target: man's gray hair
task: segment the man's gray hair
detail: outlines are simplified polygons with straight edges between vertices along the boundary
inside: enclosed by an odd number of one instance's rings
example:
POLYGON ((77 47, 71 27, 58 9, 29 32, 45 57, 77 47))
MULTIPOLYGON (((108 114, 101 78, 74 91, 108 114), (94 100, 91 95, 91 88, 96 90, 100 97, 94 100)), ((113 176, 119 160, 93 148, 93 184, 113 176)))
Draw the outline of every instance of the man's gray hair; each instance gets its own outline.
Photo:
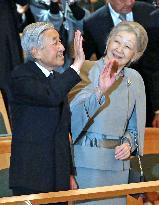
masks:
POLYGON ((34 59, 32 55, 32 48, 36 48, 39 49, 43 47, 43 41, 42 37, 43 37, 42 33, 47 30, 51 29, 55 29, 54 28, 53 24, 46 22, 37 22, 35 23, 29 24, 28 27, 27 25, 23 31, 23 33, 21 39, 21 43, 24 53, 24 57, 27 62, 29 60, 34 61, 34 59))

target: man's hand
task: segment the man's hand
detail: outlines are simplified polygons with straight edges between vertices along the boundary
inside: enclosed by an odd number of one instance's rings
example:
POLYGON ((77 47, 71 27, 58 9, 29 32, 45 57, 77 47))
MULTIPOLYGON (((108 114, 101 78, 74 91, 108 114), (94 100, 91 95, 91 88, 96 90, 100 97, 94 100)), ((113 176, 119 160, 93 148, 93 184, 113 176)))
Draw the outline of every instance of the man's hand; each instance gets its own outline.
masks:
POLYGON ((29 8, 28 4, 27 4, 23 6, 22 6, 18 4, 16 4, 17 6, 17 11, 20 15, 21 14, 25 13, 28 9, 29 8))
POLYGON ((77 189, 78 187, 78 186, 75 179, 73 175, 71 175, 70 178, 70 189, 73 190, 77 189))
POLYGON ((73 4, 78 1, 76 0, 68 0, 69 5, 73 4))
POLYGON ((59 0, 50 0, 54 3, 59 2, 59 0))
POLYGON ((79 70, 80 70, 85 60, 85 57, 82 45, 83 38, 80 31, 78 29, 75 33, 74 44, 74 61, 73 66, 77 68, 79 70))
POLYGON ((159 113, 156 113, 153 120, 152 125, 154 128, 159 128, 159 113))

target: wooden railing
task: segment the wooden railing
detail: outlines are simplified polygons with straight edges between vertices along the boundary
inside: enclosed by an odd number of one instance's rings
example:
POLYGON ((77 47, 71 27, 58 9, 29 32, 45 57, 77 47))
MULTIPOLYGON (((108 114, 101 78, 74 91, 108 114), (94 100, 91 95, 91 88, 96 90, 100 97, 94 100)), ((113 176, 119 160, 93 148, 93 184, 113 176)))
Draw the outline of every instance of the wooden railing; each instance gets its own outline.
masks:
POLYGON ((11 137, 0 137, 0 170, 3 169, 5 169, 9 167, 10 163, 11 146, 11 137))
POLYGON ((146 192, 159 190, 159 181, 150 182, 152 181, 148 182, 146 182, 127 184, 117 185, 101 187, 82 189, 56 192, 54 192, 37 194, 27 195, 8 197, 6 197, 0 198, 0 204, 11 205, 16 205, 21 202, 28 201, 29 201, 35 205, 40 204, 54 203, 61 202, 69 202, 76 201, 81 200, 79 201, 86 200, 90 200, 88 199, 94 200, 106 198, 112 198, 114 197, 126 195, 134 193, 142 192, 146 192))
POLYGON ((144 154, 159 154, 159 128, 145 128, 144 146, 144 154))
POLYGON ((13 138, 9 137, 1 137, 0 140, 0 154, 12 153, 11 152, 11 139, 13 138))
POLYGON ((4 102, 1 92, 0 90, 0 111, 2 114, 6 128, 8 134, 11 135, 11 130, 10 123, 8 117, 8 116, 4 102))

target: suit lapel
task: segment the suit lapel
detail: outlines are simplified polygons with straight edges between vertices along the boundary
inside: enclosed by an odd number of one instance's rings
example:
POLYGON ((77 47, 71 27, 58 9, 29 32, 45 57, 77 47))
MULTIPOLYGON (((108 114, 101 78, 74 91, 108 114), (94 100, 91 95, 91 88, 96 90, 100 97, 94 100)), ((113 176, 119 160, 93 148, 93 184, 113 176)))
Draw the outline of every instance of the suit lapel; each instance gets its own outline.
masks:
POLYGON ((134 21, 137 21, 135 22, 141 23, 141 21, 145 20, 145 18, 144 20, 141 14, 141 10, 139 9, 138 11, 138 7, 137 4, 135 4, 132 10, 133 14, 134 21), (140 11, 139 12, 139 10, 140 10, 140 11), (140 17, 141 17, 141 18, 140 19, 140 17))
POLYGON ((95 33, 95 39, 97 39, 97 42, 98 50, 101 56, 102 56, 105 50, 106 44, 106 38, 109 34, 111 30, 114 26, 113 22, 109 9, 108 5, 104 6, 100 16, 99 17, 98 22, 99 28, 95 33))
POLYGON ((143 26, 145 27, 145 26, 147 27, 149 25, 150 21, 150 19, 145 19, 148 18, 148 15, 150 18, 150 14, 153 10, 153 7, 150 6, 152 5, 148 6, 147 5, 145 6, 144 2, 136 2, 132 10, 133 14, 134 21, 138 22, 139 23, 143 26), (142 12, 141 13, 141 8, 144 11, 142 12))
POLYGON ((108 5, 105 6, 106 8, 105 12, 104 17, 106 24, 105 24, 107 28, 111 28, 110 27, 112 28, 114 25, 110 12, 108 5))
POLYGON ((45 74, 41 71, 39 67, 34 63, 36 62, 29 62, 29 66, 28 64, 29 67, 36 76, 43 79, 46 78, 45 74))
POLYGON ((104 31, 104 33, 105 33, 111 30, 114 25, 113 22, 109 9, 109 8, 106 4, 105 9, 103 9, 103 13, 100 20, 101 20, 102 31, 104 31))

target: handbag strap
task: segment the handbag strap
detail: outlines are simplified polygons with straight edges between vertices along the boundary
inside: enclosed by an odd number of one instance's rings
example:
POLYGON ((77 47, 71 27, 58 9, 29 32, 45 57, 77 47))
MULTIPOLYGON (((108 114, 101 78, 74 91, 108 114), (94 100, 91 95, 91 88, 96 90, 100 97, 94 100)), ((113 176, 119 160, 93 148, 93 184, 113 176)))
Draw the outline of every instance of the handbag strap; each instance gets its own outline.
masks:
POLYGON ((138 144, 136 134, 134 140, 135 141, 136 149, 136 155, 138 160, 140 171, 140 175, 142 179, 142 181, 144 181, 143 176, 144 178, 143 168, 140 155, 139 152, 139 145, 138 144))
MULTIPOLYGON (((87 123, 86 123, 85 127, 90 126, 93 122, 93 117, 90 117, 90 116, 86 107, 84 103, 84 108, 86 115, 88 119, 87 123)), ((79 135, 76 139, 73 144, 75 145, 83 136, 83 131, 81 131, 79 135)), ((99 109, 98 107, 98 109, 97 112, 99 109)))

